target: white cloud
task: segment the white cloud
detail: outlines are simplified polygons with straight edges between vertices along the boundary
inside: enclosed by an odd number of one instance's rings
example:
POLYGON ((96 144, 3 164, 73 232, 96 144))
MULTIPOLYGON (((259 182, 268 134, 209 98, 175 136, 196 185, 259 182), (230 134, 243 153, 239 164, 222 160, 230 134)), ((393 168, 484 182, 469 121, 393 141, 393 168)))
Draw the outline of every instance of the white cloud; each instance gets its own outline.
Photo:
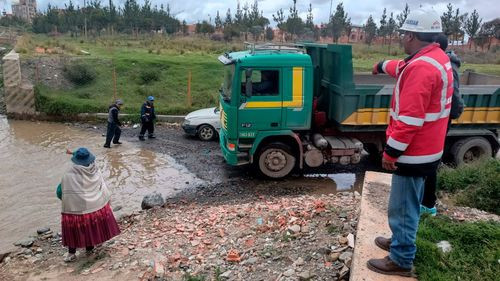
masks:
MULTIPOLYGON (((218 9, 222 17, 225 16, 227 9, 230 8, 233 16, 235 12, 237 4, 237 0, 207 0, 203 1, 197 0, 152 0, 153 5, 170 4, 171 10, 180 19, 192 23, 206 19, 210 16, 213 20, 218 9)), ((405 4, 405 1, 383 0, 362 1, 356 0, 343 0, 344 8, 351 18, 353 24, 364 24, 371 13, 377 23, 385 6, 389 15, 392 11, 396 15, 402 10, 405 4)), ((421 5, 432 6, 441 15, 446 9, 446 5, 451 2, 454 6, 459 8, 462 13, 466 12, 471 13, 476 8, 484 22, 498 17, 498 9, 493 7, 498 7, 497 2, 492 0, 419 0, 415 1, 409 0, 408 3, 411 10, 421 5)), ((332 3, 332 13, 340 1, 336 0, 298 0, 297 7, 301 16, 305 20, 306 15, 309 3, 312 3, 314 14, 314 20, 317 24, 328 21, 331 3, 332 3)), ((289 8, 292 4, 292 0, 258 0, 259 7, 270 21, 273 25, 272 15, 279 9, 282 8, 287 16, 289 8)), ((39 0, 38 5, 41 10, 46 9, 48 3, 62 8, 70 0, 39 0)), ((0 6, 10 12, 10 0, 0 0, 0 6)), ((83 6, 83 0, 72 0, 75 4, 83 6)), ((112 0, 117 5, 122 5, 125 0, 112 0)), ((102 0, 103 5, 107 5, 109 0, 102 0)), ((241 0, 242 8, 247 1, 241 0)), ((249 0, 247 4, 251 5, 254 0, 249 0)), ((140 4, 145 0, 138 0, 140 4)))

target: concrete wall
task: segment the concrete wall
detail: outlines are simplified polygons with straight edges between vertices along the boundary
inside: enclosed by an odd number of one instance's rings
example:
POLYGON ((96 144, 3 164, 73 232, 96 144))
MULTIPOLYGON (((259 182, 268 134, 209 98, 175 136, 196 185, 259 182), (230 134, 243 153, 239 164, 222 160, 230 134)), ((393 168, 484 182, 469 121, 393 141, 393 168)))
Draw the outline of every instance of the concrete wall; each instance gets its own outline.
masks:
POLYGON ((35 102, 34 89, 32 85, 28 83, 23 83, 21 76, 20 59, 19 55, 13 50, 3 57, 3 63, 4 93, 5 91, 4 100, 6 106, 7 114, 18 114, 23 115, 25 114, 30 115, 35 113, 35 102))

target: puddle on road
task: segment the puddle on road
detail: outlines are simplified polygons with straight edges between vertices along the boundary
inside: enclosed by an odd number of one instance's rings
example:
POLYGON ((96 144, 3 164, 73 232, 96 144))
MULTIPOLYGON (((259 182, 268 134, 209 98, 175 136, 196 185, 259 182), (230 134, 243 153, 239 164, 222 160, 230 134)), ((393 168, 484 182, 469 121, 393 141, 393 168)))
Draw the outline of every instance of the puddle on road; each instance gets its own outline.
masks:
POLYGON ((59 230, 60 210, 60 203, 55 194, 55 190, 64 173, 71 165, 70 156, 65 154, 66 148, 75 149, 81 146, 89 148, 96 156, 96 160, 109 187, 113 191, 112 207, 122 206, 121 210, 114 213, 118 216, 139 209, 143 196, 153 191, 157 191, 168 197, 190 186, 201 184, 201 180, 181 166, 175 163, 174 159, 167 155, 143 149, 126 142, 122 145, 107 149, 102 148, 104 140, 100 132, 93 133, 58 123, 14 121, 0 116, 0 252, 12 248, 12 243, 34 233, 36 229, 45 226, 59 230))
POLYGON ((319 195, 322 194, 329 194, 338 192, 349 191, 356 191, 361 193, 364 179, 364 173, 334 173, 330 174, 305 174, 304 177, 303 184, 308 186, 312 186, 311 193, 319 195))

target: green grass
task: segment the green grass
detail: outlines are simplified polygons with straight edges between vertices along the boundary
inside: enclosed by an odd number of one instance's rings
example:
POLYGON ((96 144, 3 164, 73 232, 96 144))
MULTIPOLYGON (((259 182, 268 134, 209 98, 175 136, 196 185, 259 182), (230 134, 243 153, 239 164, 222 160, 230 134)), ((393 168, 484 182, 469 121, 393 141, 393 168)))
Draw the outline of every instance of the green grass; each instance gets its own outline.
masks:
MULTIPOLYGON (((64 52, 80 59, 86 64, 92 65, 98 77, 91 83, 84 85, 76 86, 70 90, 58 90, 43 86, 38 86, 38 109, 51 114, 66 114, 88 112, 106 112, 109 105, 113 100, 113 69, 116 70, 117 97, 123 99, 125 103, 123 113, 138 113, 142 104, 147 96, 152 95, 156 98, 155 106, 158 114, 182 114, 197 108, 216 106, 218 102, 218 90, 221 85, 223 77, 223 68, 216 57, 225 51, 238 48, 236 44, 227 44, 200 39, 185 38, 170 40, 160 37, 147 40, 136 40, 124 39, 120 37, 84 42, 79 39, 64 37, 56 39, 49 39, 45 36, 35 35, 21 39, 16 49, 33 50, 38 46, 48 49, 64 48, 64 52), (192 105, 188 106, 187 99, 188 72, 192 73, 191 85, 192 105), (90 52, 90 56, 78 55, 81 49, 90 52), (151 72, 156 73, 158 77, 151 78, 151 72)), ((26 58, 32 58, 38 55, 31 51, 21 54, 26 58)))
POLYGON ((445 217, 440 216, 436 217, 424 216, 421 220, 417 237, 417 251, 415 263, 419 281, 439 281, 480 280, 484 281, 493 280, 497 280, 500 273, 500 224, 492 222, 464 223, 455 222, 445 217), (436 243, 443 240, 449 241, 452 246, 452 251, 446 254, 441 253, 436 246, 436 243))
POLYGON ((462 72, 468 69, 470 69, 478 73, 481 73, 493 75, 500 76, 500 64, 476 64, 464 63, 461 67, 460 69, 462 72))
POLYGON ((461 166, 455 169, 445 167, 439 171, 438 178, 438 189, 453 193, 452 197, 457 204, 477 208, 500 215, 500 159, 488 159, 473 164, 461 166))
MULTIPOLYGON (((89 112, 106 112, 107 108, 114 98, 113 68, 116 70, 117 97, 125 100, 124 113, 138 113, 141 105, 147 96, 152 95, 156 98, 155 108, 159 114, 185 114, 191 110, 218 105, 218 91, 223 79, 223 67, 216 58, 224 52, 238 50, 244 47, 242 43, 231 43, 217 42, 206 39, 194 37, 168 38, 164 36, 154 36, 146 35, 136 38, 129 36, 100 37, 85 41, 81 38, 61 37, 52 38, 44 35, 32 35, 28 34, 19 39, 15 47, 25 60, 48 55, 35 53, 36 47, 82 60, 84 64, 91 65, 96 74, 96 78, 92 83, 76 86, 70 90, 59 90, 42 86, 38 86, 38 110, 52 114, 69 114, 89 112), (187 88, 188 72, 192 73, 191 87, 192 105, 187 104, 187 88), (84 55, 80 50, 88 51, 91 55, 84 55)), ((404 53, 398 45, 393 45, 388 56, 388 46, 370 46, 359 44, 353 46, 353 63, 355 72, 370 72, 374 63, 384 59, 404 58, 404 53)), ((479 72, 500 74, 500 65, 473 65, 467 64, 461 69, 472 68, 479 72)))

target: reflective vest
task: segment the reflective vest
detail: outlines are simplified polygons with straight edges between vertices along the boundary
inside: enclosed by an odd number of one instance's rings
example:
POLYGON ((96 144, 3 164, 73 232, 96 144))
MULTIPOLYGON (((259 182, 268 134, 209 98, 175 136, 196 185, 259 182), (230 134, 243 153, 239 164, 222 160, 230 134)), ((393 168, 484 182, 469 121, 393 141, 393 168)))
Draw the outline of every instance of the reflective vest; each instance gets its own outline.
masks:
POLYGON ((395 160, 403 166, 419 165, 438 162, 442 158, 451 104, 453 89, 453 76, 451 63, 447 55, 440 49, 438 44, 432 44, 425 47, 411 57, 404 60, 389 60, 382 62, 381 69, 387 74, 397 78, 391 101, 390 120, 386 133, 387 141, 384 155, 386 159, 395 160))

